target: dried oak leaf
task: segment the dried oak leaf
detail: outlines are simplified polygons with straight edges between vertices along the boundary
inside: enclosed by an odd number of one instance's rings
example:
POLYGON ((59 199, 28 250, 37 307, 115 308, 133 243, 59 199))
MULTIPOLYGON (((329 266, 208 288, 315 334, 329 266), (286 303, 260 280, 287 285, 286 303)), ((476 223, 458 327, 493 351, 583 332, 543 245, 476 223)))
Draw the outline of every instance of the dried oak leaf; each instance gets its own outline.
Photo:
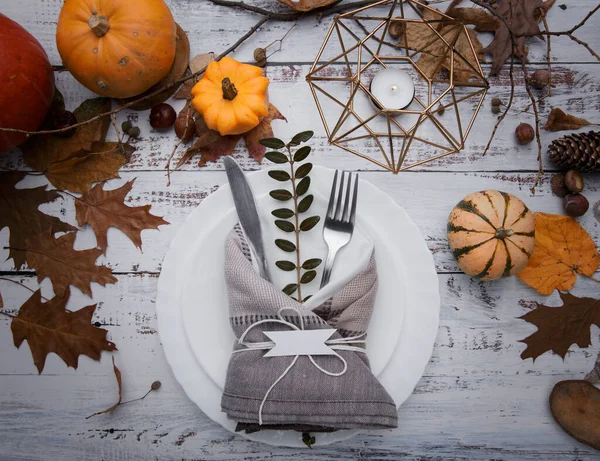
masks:
POLYGON ((321 8, 332 4, 337 2, 340 0, 277 0, 281 3, 286 5, 295 10, 304 12, 312 10, 317 8, 321 8))
POLYGON ((600 258, 593 240, 583 227, 572 217, 542 213, 535 213, 535 248, 529 260, 528 265, 517 275, 520 279, 540 293, 546 295, 550 294, 556 289, 567 291, 573 287, 579 274, 591 277, 598 268, 600 258))
POLYGON ((267 148, 259 143, 259 140, 265 138, 272 138, 274 135, 271 124, 272 120, 287 120, 273 104, 269 104, 269 108, 268 115, 262 120, 258 126, 243 135, 245 143, 251 157, 261 163, 267 148))
POLYGON ((56 353, 67 365, 76 369, 78 365, 78 359, 80 355, 85 355, 95 360, 99 360, 102 350, 111 351, 116 350, 116 345, 106 339, 107 330, 95 327, 91 322, 96 305, 91 305, 74 312, 65 311, 65 306, 69 297, 68 288, 63 298, 55 297, 45 303, 41 302, 41 290, 36 291, 21 307, 17 316, 12 320, 11 327, 15 347, 19 348, 25 339, 28 343, 39 374, 43 371, 47 355, 52 352, 56 353))
POLYGON ((551 412, 554 418, 564 431, 577 440, 590 446, 596 450, 600 450, 600 390, 589 382, 582 380, 568 380, 558 382, 554 387, 550 396, 550 404, 551 412))
MULTIPOLYGON (((512 30, 515 35, 526 34, 539 34, 541 31, 539 25, 542 16, 541 12, 545 15, 555 2, 555 0, 514 0, 510 1, 504 0, 500 2, 495 10, 498 15, 506 19, 507 23, 511 25, 512 30)), ((493 61, 490 76, 494 76, 498 75, 502 67, 511 54, 512 48, 512 43, 510 33, 506 25, 503 21, 499 21, 498 26, 493 40, 482 52, 492 54, 493 61)), ((521 36, 516 38, 516 50, 514 50, 514 56, 523 60, 527 60, 527 50, 525 46, 525 37, 521 36)))
MULTIPOLYGON (((25 162, 29 166, 38 171, 45 173, 53 163, 64 161, 83 150, 90 151, 93 143, 104 141, 110 122, 109 116, 105 116, 93 122, 77 127, 75 134, 69 137, 61 137, 53 134, 33 136, 28 142, 21 146, 25 162)), ((112 102, 107 98, 95 98, 84 101, 74 112, 78 122, 83 122, 110 110, 112 102)))
POLYGON ((61 195, 55 191, 47 191, 45 186, 26 189, 17 189, 16 185, 27 175, 23 172, 12 172, 10 173, 2 173, 2 179, 0 183, 0 228, 9 227, 9 258, 12 258, 16 269, 20 269, 25 263, 25 255, 26 241, 30 238, 50 230, 52 234, 59 232, 67 232, 77 229, 55 217, 48 215, 39 211, 38 207, 42 204, 53 201, 61 195))
POLYGON ((116 366, 114 356, 112 358, 113 370, 117 381, 118 389, 118 399, 116 403, 110 407, 102 411, 97 412, 87 417, 86 419, 96 415, 105 414, 109 413, 113 411, 121 404, 122 400, 122 376, 120 371, 118 367, 116 366))
POLYGON ((95 261, 102 254, 102 250, 95 248, 79 251, 73 249, 76 233, 69 233, 55 239, 50 232, 46 232, 30 239, 26 243, 26 260, 29 267, 36 270, 38 283, 47 277, 52 281, 54 293, 59 297, 65 297, 69 292, 69 284, 77 287, 84 293, 91 297, 91 282, 96 282, 103 286, 110 283, 116 283, 117 279, 112 274, 110 268, 96 265, 95 261))
MULTIPOLYGON (((207 67, 210 62, 215 60, 214 53, 204 53, 196 56, 189 61, 189 68, 185 75, 187 77, 207 67)), ((188 100, 192 99, 191 91, 194 85, 201 79, 203 74, 201 74, 185 81, 174 95, 174 99, 184 99, 188 100)))
POLYGON ((90 190, 92 183, 118 177, 118 170, 128 161, 135 150, 133 146, 116 142, 96 142, 91 145, 91 149, 77 152, 67 159, 51 163, 45 173, 48 180, 58 189, 84 194, 90 190))
POLYGON ((141 232, 145 229, 156 229, 161 225, 170 224, 162 218, 154 215, 149 212, 151 205, 147 205, 136 207, 131 207, 124 204, 125 197, 132 190, 135 178, 117 189, 111 190, 103 190, 102 184, 98 184, 85 195, 75 201, 76 217, 79 227, 87 223, 91 226, 96 236, 97 244, 104 254, 107 247, 107 232, 109 227, 115 227, 121 230, 140 250, 142 245, 141 232))
POLYGON ((536 302, 537 307, 520 318, 537 326, 538 330, 528 337, 520 341, 528 345, 521 355, 522 360, 529 358, 535 359, 547 351, 552 351, 564 359, 571 345, 576 344, 583 349, 591 345, 590 327, 594 324, 600 327, 600 300, 589 298, 580 298, 568 293, 559 292, 563 305, 559 307, 549 307, 536 302))
POLYGON ((409 22, 405 24, 405 31, 398 43, 398 47, 420 51, 420 55, 416 61, 416 65, 427 78, 433 78, 442 68, 450 70, 452 65, 451 50, 444 42, 453 43, 456 51, 454 63, 454 79, 459 82, 466 82, 475 74, 474 70, 478 69, 478 60, 485 61, 483 46, 479 40, 476 31, 472 29, 467 30, 477 57, 473 56, 473 51, 462 26, 455 24, 445 24, 439 21, 450 18, 458 19, 467 24, 473 24, 482 30, 490 30, 490 24, 495 24, 495 18, 484 10, 477 8, 454 8, 461 1, 453 1, 445 12, 427 8, 423 13, 423 19, 430 22, 409 22))
POLYGON ((567 114, 559 108, 553 108, 550 113, 547 121, 544 127, 545 130, 550 131, 572 130, 576 130, 580 128, 591 124, 590 121, 567 114))

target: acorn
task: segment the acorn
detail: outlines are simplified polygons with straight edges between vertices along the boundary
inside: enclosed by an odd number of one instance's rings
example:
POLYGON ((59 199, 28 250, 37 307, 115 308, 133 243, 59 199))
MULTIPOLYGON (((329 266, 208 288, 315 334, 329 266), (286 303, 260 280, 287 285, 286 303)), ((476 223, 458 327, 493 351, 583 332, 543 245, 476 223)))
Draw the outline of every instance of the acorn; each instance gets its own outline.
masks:
POLYGON ((388 33, 392 38, 396 39, 400 39, 404 33, 405 29, 405 25, 404 22, 396 21, 392 21, 389 26, 388 29, 388 33))
POLYGON ((196 128, 194 120, 192 116, 185 111, 185 113, 180 113, 175 122, 174 130, 179 139, 183 139, 183 141, 190 141, 194 136, 196 132, 196 128))
POLYGON ((517 126, 515 133, 518 143, 524 145, 529 144, 534 139, 535 135, 534 130, 532 126, 526 123, 522 123, 517 126))
POLYGON ((497 114, 501 112, 501 109, 499 105, 492 105, 491 111, 493 112, 491 113, 497 114))
POLYGON ((560 173, 556 174, 552 177, 551 184, 552 192, 559 197, 564 198, 569 192, 565 183, 565 174, 560 173))
POLYGON ((540 90, 546 87, 550 84, 550 75, 548 71, 540 69, 534 72, 531 76, 529 81, 531 86, 536 89, 540 90))
POLYGON ((579 194, 568 194, 563 201, 563 206, 565 211, 569 216, 574 217, 579 217, 584 215, 588 211, 589 207, 589 202, 583 195, 579 194))
POLYGON ((500 98, 495 97, 495 98, 492 99, 492 106, 498 106, 502 105, 502 102, 500 98))
POLYGON ((583 191, 584 185, 584 181, 583 177, 579 172, 574 170, 569 170, 565 176, 565 183, 566 187, 570 192, 575 193, 579 193, 583 191))
POLYGON ((170 128, 175 122, 177 115, 173 107, 166 103, 158 103, 152 107, 150 114, 150 125, 155 129, 160 130, 164 130, 170 128))
POLYGON ((265 67, 267 62, 266 48, 256 48, 254 51, 253 56, 257 64, 257 66, 261 67, 265 67))

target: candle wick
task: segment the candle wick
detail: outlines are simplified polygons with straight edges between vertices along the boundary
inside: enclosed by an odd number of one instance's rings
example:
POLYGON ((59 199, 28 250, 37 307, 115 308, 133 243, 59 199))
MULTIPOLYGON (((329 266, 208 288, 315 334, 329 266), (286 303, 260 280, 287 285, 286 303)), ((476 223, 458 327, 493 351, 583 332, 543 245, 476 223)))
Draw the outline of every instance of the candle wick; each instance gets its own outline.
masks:
POLYGON ((395 85, 392 86, 392 91, 396 91, 397 90, 397 86, 395 85))

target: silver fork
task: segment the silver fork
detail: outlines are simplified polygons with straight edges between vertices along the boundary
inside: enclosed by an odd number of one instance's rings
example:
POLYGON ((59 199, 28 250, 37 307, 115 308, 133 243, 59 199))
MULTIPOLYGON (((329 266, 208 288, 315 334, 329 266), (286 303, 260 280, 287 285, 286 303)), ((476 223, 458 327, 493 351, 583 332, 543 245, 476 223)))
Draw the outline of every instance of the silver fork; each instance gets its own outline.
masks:
POLYGON ((324 225, 323 237, 328 246, 328 255, 325 263, 324 270, 320 287, 322 288, 328 284, 335 259, 338 252, 341 248, 348 244, 353 234, 356 210, 358 187, 358 175, 350 172, 342 171, 338 187, 338 175, 340 171, 336 170, 333 181, 329 203, 324 225))

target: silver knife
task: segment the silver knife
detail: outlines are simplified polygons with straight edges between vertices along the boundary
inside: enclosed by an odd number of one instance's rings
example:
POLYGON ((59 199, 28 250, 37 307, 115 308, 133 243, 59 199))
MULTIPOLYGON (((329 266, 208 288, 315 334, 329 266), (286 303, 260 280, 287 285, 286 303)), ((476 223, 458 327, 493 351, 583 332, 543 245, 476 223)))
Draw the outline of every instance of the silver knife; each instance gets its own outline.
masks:
POLYGON ((270 280, 263 243, 260 220, 252 192, 251 188, 243 171, 236 161, 228 156, 224 156, 224 163, 239 221, 248 239, 249 246, 257 260, 260 276, 267 280, 270 280))

